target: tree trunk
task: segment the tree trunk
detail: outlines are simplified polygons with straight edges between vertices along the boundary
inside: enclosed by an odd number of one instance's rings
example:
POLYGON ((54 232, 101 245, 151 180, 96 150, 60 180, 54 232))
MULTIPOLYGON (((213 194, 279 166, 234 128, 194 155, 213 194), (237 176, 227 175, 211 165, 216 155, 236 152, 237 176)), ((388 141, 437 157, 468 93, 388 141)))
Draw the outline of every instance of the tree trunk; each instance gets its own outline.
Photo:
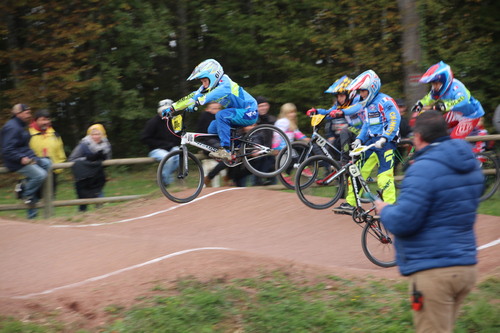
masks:
MULTIPOLYGON (((190 73, 188 67, 188 60, 189 56, 188 47, 188 43, 187 20, 186 5, 184 1, 178 1, 177 4, 178 5, 177 9, 178 25, 179 31, 178 42, 179 50, 180 72, 183 77, 187 78, 190 73)), ((187 86, 185 78, 184 80, 179 81, 180 89, 183 95, 187 95, 188 91, 187 86)))
POLYGON ((425 84, 417 83, 423 72, 421 68, 422 53, 419 36, 419 29, 418 29, 420 20, 419 13, 417 9, 417 1, 413 0, 398 0, 398 5, 401 15, 401 22, 403 30, 402 45, 403 68, 405 77, 404 84, 404 92, 406 104, 411 107, 416 101, 420 99, 426 94, 427 88, 425 84))

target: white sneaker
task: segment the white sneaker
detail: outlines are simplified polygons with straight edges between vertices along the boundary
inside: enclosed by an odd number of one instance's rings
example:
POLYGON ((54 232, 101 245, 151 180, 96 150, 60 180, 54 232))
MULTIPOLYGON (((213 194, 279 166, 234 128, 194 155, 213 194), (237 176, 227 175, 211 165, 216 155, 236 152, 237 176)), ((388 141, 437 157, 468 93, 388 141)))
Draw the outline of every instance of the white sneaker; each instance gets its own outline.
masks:
POLYGON ((209 153, 209 156, 216 159, 222 159, 228 161, 232 160, 232 156, 231 155, 226 149, 221 147, 217 151, 209 153))

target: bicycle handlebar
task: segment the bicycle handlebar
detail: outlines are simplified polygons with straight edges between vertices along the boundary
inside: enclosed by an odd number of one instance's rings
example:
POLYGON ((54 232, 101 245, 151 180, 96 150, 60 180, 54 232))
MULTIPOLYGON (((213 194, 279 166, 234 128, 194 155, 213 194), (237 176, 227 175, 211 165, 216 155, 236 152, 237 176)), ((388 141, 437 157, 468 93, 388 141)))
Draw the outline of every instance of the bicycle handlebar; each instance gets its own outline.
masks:
POLYGON ((375 146, 375 143, 372 143, 372 144, 365 146, 360 146, 356 148, 349 152, 349 156, 354 157, 354 156, 358 156, 364 152, 375 146))

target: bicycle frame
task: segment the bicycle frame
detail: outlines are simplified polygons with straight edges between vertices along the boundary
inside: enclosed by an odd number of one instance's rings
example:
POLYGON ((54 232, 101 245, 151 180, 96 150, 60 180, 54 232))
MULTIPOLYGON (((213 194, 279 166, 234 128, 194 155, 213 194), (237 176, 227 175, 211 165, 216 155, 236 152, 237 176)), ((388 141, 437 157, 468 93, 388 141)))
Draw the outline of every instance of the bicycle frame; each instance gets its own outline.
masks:
MULTIPOLYGON (((359 159, 362 153, 363 153, 374 146, 374 144, 370 144, 372 145, 360 147, 359 151, 355 149, 355 150, 350 153, 351 159, 348 163, 343 166, 339 171, 333 174, 327 176, 323 179, 323 183, 327 185, 334 181, 342 175, 347 174, 347 178, 351 178, 351 185, 353 189, 357 208, 361 207, 362 201, 359 192, 361 189, 370 196, 374 197, 370 190, 368 185, 362 174, 360 169, 356 163, 359 159), (359 181, 360 186, 357 185, 359 181)), ((362 214, 366 215, 375 209, 375 207, 373 207, 362 214)))
POLYGON ((328 147, 337 152, 340 157, 342 153, 335 147, 325 138, 319 134, 318 129, 318 125, 322 123, 323 119, 327 117, 323 115, 314 115, 313 117, 323 116, 319 118, 314 118, 310 121, 313 128, 313 132, 311 136, 311 141, 310 141, 306 156, 310 156, 313 150, 315 145, 319 147, 322 151, 324 155, 328 156, 330 158, 334 159, 327 148, 328 147), (315 119, 320 119, 319 121, 315 119))

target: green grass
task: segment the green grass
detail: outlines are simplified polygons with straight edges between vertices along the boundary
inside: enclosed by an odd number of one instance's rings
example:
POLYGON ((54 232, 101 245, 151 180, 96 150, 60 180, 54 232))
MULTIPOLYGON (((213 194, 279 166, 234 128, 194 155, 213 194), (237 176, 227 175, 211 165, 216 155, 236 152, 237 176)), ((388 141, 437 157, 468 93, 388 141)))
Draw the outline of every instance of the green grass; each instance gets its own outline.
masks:
MULTIPOLYGON (((373 332, 396 333, 413 332, 410 306, 406 281, 398 282, 372 278, 345 279, 335 276, 316 277, 313 282, 277 271, 264 273, 259 277, 227 281, 220 279, 204 282, 191 278, 180 279, 174 287, 155 286, 152 290, 154 296, 138 300, 135 306, 128 309, 111 305, 104 309, 113 319, 111 323, 87 332, 127 333, 138 332, 187 332, 271 332, 276 333, 305 332, 373 332)), ((456 333, 475 332, 492 333, 500 330, 500 309, 498 305, 498 296, 500 292, 500 278, 493 277, 481 283, 466 299, 455 329, 456 333)), ((23 332, 64 332, 64 324, 47 321, 43 324, 19 321, 12 318, 0 318, 0 333, 23 332)))

